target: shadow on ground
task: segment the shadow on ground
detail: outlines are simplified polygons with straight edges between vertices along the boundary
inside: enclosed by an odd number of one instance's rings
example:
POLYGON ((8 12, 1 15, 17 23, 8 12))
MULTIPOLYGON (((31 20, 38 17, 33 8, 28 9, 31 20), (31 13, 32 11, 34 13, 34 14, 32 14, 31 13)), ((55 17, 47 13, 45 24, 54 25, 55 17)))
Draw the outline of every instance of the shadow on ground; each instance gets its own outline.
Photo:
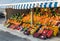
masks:
POLYGON ((31 41, 29 39, 18 37, 7 32, 1 31, 0 32, 0 41, 31 41))

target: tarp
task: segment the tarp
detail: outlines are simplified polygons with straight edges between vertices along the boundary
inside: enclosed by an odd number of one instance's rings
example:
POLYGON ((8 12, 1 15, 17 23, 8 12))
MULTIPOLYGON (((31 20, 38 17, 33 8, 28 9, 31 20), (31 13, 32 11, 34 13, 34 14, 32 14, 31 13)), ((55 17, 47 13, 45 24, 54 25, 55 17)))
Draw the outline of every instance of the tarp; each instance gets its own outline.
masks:
POLYGON ((28 9, 36 7, 44 8, 49 7, 49 8, 54 7, 59 7, 60 3, 58 0, 0 0, 0 8, 7 8, 20 9, 28 9))

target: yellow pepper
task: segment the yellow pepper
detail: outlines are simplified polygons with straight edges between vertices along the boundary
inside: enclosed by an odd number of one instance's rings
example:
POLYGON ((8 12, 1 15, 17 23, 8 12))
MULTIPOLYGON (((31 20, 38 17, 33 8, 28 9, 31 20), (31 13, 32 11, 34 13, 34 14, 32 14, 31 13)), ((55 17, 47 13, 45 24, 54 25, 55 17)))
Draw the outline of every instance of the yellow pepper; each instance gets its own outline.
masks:
POLYGON ((34 29, 32 29, 30 32, 31 36, 32 35, 37 31, 34 29))
POLYGON ((54 36, 58 36, 57 35, 59 31, 59 30, 57 26, 53 26, 52 29, 54 31, 53 34, 54 36))

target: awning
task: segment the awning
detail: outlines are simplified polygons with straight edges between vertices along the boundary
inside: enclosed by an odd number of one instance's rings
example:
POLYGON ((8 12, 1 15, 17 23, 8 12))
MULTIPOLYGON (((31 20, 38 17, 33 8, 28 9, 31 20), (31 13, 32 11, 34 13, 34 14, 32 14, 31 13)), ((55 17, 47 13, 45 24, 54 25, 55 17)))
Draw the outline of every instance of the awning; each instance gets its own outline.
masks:
POLYGON ((23 3, 17 4, 12 6, 13 9, 28 9, 36 7, 44 8, 49 7, 50 8, 54 7, 58 7, 58 2, 35 2, 37 3, 34 2, 32 3, 27 3, 21 4, 23 3))
POLYGON ((52 8, 52 7, 59 7, 60 6, 60 2, 58 2, 57 0, 52 0, 52 1, 51 0, 48 0, 48 1, 46 0, 44 1, 44 0, 41 0, 39 1, 39 0, 36 1, 36 0, 33 0, 33 1, 31 0, 32 1, 24 0, 24 1, 22 1, 20 0, 20 2, 15 2, 15 1, 11 2, 12 3, 0 4, 0 8, 13 8, 13 9, 30 9, 31 8, 39 7, 39 8, 46 8, 47 6, 48 8, 52 8), (15 2, 15 3, 14 2, 15 2))

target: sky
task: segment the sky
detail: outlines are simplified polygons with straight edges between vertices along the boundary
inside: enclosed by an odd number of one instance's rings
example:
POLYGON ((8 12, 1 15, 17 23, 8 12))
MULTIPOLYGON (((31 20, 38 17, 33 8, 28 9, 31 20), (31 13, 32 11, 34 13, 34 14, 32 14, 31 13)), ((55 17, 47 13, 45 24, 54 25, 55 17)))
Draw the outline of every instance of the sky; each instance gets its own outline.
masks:
MULTIPOLYGON (((0 0, 0 4, 4 4, 15 3, 26 2, 30 2, 41 1, 45 1, 43 0, 0 0)), ((51 1, 49 0, 44 0, 47 1, 51 1)))
POLYGON ((30 2, 35 1, 37 0, 0 0, 0 4, 3 4, 14 3, 26 2, 30 2))

